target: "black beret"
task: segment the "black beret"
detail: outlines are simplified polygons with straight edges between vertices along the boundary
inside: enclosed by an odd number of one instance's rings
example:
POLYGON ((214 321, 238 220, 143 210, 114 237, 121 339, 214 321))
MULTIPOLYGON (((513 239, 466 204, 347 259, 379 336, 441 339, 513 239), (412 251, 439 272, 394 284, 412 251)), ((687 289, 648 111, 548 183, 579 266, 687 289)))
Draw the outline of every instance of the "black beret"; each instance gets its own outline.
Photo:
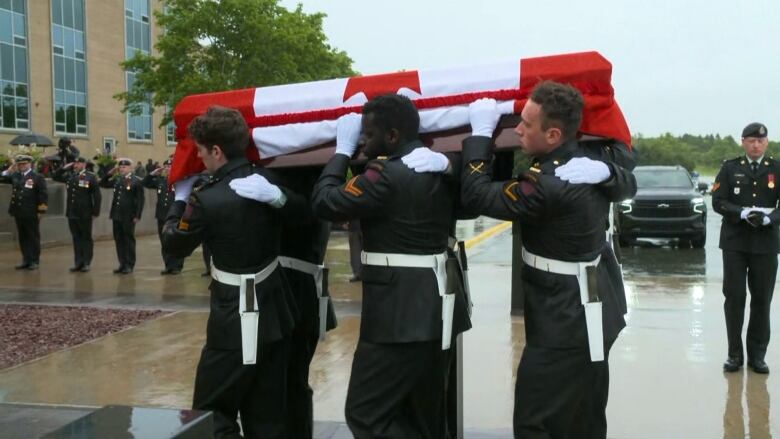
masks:
POLYGON ((755 123, 751 123, 744 128, 742 132, 742 138, 751 137, 755 137, 760 138, 767 137, 768 133, 766 126, 757 122, 753 122, 755 123))

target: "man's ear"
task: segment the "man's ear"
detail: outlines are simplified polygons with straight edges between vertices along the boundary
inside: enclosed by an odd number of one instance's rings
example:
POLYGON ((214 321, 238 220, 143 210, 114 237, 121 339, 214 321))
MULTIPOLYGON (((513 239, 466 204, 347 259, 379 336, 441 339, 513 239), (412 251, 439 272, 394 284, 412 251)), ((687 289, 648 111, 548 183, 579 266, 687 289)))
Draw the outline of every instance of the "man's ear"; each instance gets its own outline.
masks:
POLYGON ((389 145, 397 145, 400 141, 400 132, 398 129, 392 128, 388 130, 387 129, 385 136, 386 143, 389 145))
POLYGON ((551 127, 546 131, 545 136, 548 144, 553 145, 560 143, 562 139, 563 135, 561 129, 557 127, 551 127))
POLYGON ((213 145, 211 153, 215 158, 219 159, 219 157, 224 157, 224 153, 220 146, 216 144, 214 145, 213 145))

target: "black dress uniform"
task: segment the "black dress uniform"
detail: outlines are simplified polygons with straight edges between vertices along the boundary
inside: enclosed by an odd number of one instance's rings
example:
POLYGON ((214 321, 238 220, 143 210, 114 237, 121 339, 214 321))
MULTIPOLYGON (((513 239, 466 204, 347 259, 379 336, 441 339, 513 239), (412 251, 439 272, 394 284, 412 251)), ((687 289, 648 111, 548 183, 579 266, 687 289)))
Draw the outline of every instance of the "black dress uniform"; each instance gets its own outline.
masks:
POLYGON ((70 231, 72 236, 74 248, 74 264, 73 271, 81 270, 88 271, 93 257, 93 241, 92 234, 93 218, 99 216, 101 205, 101 192, 97 176, 86 169, 76 173, 72 168, 65 169, 61 168, 54 173, 54 180, 65 183, 67 195, 66 214, 70 231))
MULTIPOLYGON (((155 190, 157 195, 155 210, 155 216, 157 223, 158 236, 162 241, 162 231, 169 211, 174 202, 175 194, 173 187, 169 188, 167 177, 163 175, 153 175, 150 173, 143 178, 142 182, 143 186, 155 190)), ((162 274, 171 273, 178 273, 183 269, 184 258, 176 258, 161 249, 161 252, 165 268, 162 274)))
MULTIPOLYGON (((360 337, 354 357, 345 410, 347 424, 356 438, 436 438, 444 435, 444 389, 446 354, 442 349, 442 306, 437 277, 431 268, 415 268, 364 264, 362 272, 363 292, 360 337)), ((334 155, 324 169, 312 195, 315 214, 334 222, 360 218, 365 252, 385 254, 416 255, 432 255, 446 253, 457 193, 457 185, 441 174, 417 173, 407 167, 400 158, 423 144, 418 141, 413 141, 399 148, 396 154, 386 159, 369 161, 363 173, 344 183, 350 159, 342 154, 334 155)))
MULTIPOLYGON (((215 437, 240 437, 236 417, 240 412, 245 438, 288 438, 285 424, 288 363, 290 352, 290 338, 298 316, 295 300, 281 269, 278 265, 265 280, 255 287, 260 312, 258 332, 257 364, 243 366, 241 329, 239 313, 239 287, 211 280, 211 307, 207 327, 206 341, 197 370, 192 408, 213 411, 215 416, 215 437)), ((253 166, 244 158, 231 160, 217 170, 208 183, 193 193, 187 203, 176 201, 171 209, 163 231, 162 242, 164 250, 175 257, 184 258, 202 243, 208 244, 215 269, 230 273, 241 274, 257 273, 279 257, 282 222, 304 220, 310 213, 310 207, 304 198, 283 189, 288 201, 278 210, 269 205, 240 197, 228 186, 231 180, 255 174, 262 175, 272 182, 276 180, 269 170, 253 166)))
POLYGON ((119 265, 117 272, 129 273, 134 269, 136 258, 135 224, 134 219, 140 219, 144 208, 144 189, 140 179, 131 173, 127 175, 104 176, 101 180, 101 186, 114 188, 110 214, 110 218, 113 223, 113 233, 119 265))
MULTIPOLYGON (((605 360, 591 363, 584 309, 576 276, 560 274, 524 265, 522 273, 525 308, 526 345, 518 368, 515 392, 514 433, 518 438, 606 438, 605 412, 608 393, 608 351, 625 324, 622 293, 622 279, 604 263, 596 265, 597 292, 601 301, 605 360)), ((539 257, 574 263, 596 260, 608 248, 604 228, 610 202, 632 197, 636 190, 636 182, 630 171, 609 162, 612 178, 599 185, 568 184, 554 176, 555 168, 574 158, 588 155, 588 151, 575 141, 570 141, 535 161, 535 166, 516 179, 503 182, 491 182, 492 162, 491 138, 475 136, 465 139, 463 147, 462 201, 464 205, 492 217, 520 222, 524 249, 539 257)))
POLYGON ((39 215, 47 212, 48 194, 45 178, 30 168, 25 174, 17 172, 0 176, 0 183, 10 183, 12 187, 11 199, 8 212, 15 220, 19 241, 20 248, 23 258, 23 263, 15 268, 21 269, 36 269, 39 263, 40 255, 40 242, 39 215))
POLYGON ((723 216, 720 237, 720 247, 723 253, 724 275, 723 293, 725 297, 724 307, 728 341, 728 356, 738 360, 738 366, 744 361, 742 334, 746 296, 746 281, 751 294, 750 315, 746 338, 747 358, 750 365, 758 359, 763 362, 770 336, 770 307, 777 270, 777 254, 780 249, 780 236, 777 231, 780 220, 780 211, 776 210, 780 196, 778 185, 780 181, 780 162, 771 158, 764 158, 753 167, 749 158, 742 156, 724 162, 712 187, 712 202, 714 210, 723 216), (740 217, 743 207, 767 208, 770 225, 754 227, 740 217))
MULTIPOLYGON (((292 291, 300 313, 300 319, 291 336, 291 348, 288 375, 287 433, 290 438, 313 438, 313 391, 309 383, 309 370, 320 336, 320 300, 318 296, 318 289, 313 275, 294 268, 285 267, 284 272, 292 291)), ((323 264, 330 233, 330 222, 316 218, 312 214, 308 220, 298 224, 285 222, 282 226, 280 256, 293 258, 318 267, 323 264)), ((321 172, 321 168, 308 167, 277 170, 286 187, 298 194, 309 196, 315 183, 321 172)), ((325 330, 330 330, 336 327, 336 319, 332 302, 328 300, 325 330)), ((322 273, 323 279, 321 296, 328 298, 327 269, 322 273)))

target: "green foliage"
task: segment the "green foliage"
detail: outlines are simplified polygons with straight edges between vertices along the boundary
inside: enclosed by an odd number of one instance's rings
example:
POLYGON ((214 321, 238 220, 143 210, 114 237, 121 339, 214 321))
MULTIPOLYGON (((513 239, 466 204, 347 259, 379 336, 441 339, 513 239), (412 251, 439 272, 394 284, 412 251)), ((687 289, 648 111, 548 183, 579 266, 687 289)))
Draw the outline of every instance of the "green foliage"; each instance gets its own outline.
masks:
POLYGON ((162 107, 167 105, 169 111, 161 124, 166 125, 171 119, 173 107, 184 97, 191 94, 240 89, 334 78, 354 75, 352 61, 346 53, 330 46, 322 29, 325 13, 305 14, 300 4, 292 11, 280 6, 276 0, 166 0, 166 12, 154 11, 157 22, 165 32, 159 38, 155 47, 159 55, 145 55, 138 53, 133 58, 122 63, 124 70, 137 72, 133 89, 113 96, 124 103, 124 111, 139 113, 137 104, 147 102, 151 94, 154 106, 162 107))
MULTIPOLYGON (((639 135, 633 138, 633 146, 636 152, 638 165, 681 165, 690 171, 696 170, 703 174, 710 174, 719 169, 723 160, 737 157, 744 154, 741 144, 731 136, 722 137, 715 135, 696 136, 687 134, 678 137, 667 133, 661 136, 653 138, 646 138, 639 135)), ((780 157, 780 142, 770 142, 766 155, 780 157)))

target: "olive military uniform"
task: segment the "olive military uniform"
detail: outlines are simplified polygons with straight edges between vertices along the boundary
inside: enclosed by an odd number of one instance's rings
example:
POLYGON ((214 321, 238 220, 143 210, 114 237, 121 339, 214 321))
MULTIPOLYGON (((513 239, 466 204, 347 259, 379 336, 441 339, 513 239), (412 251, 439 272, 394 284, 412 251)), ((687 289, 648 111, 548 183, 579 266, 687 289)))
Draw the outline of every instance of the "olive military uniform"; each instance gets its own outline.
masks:
MULTIPOLYGON (((206 341, 196 373, 193 408, 213 411, 215 416, 215 437, 238 437, 239 429, 236 418, 240 412, 245 437, 260 438, 286 438, 287 378, 291 336, 298 316, 295 300, 281 268, 277 265, 266 279, 255 286, 259 311, 257 362, 253 365, 244 365, 242 359, 242 339, 239 312, 239 287, 211 280, 211 308, 207 325, 206 341)), ((210 249, 214 268, 228 273, 239 274, 257 273, 277 261, 280 250, 282 222, 305 221, 310 214, 310 207, 304 198, 283 189, 288 201, 279 209, 237 195, 228 185, 231 180, 259 173, 273 183, 277 180, 268 170, 254 166, 244 158, 231 160, 219 168, 207 183, 194 192, 187 203, 177 201, 171 209, 163 231, 162 240, 164 250, 176 258, 184 258, 203 242, 210 249)))
MULTIPOLYGON (((442 304, 437 277, 431 268, 402 266, 389 263, 384 266, 364 261, 362 272, 363 292, 360 336, 354 357, 345 410, 347 424, 356 438, 383 437, 393 438, 442 437, 444 430, 444 386, 447 355, 442 349, 442 304)), ((400 158, 423 144, 417 140, 402 146, 392 157, 369 161, 364 172, 344 183, 350 158, 337 153, 325 167, 312 195, 315 214, 333 221, 360 219, 364 250, 368 254, 427 255, 440 255, 446 253, 457 195, 457 183, 440 174, 416 173, 405 165, 400 158)))
POLYGON ((77 172, 71 168, 66 169, 60 168, 53 175, 54 180, 65 183, 67 195, 66 213, 74 247, 74 269, 78 270, 90 266, 93 256, 93 250, 94 244, 92 236, 93 217, 99 216, 101 205, 101 192, 97 176, 90 171, 84 170, 77 172))
POLYGON ((770 307, 777 270, 777 254, 780 249, 780 236, 777 231, 780 220, 780 211, 776 210, 780 196, 778 185, 780 181, 780 162, 771 158, 764 158, 753 167, 749 158, 744 156, 724 161, 712 188, 712 202, 714 210, 723 216, 720 237, 720 247, 723 253, 724 274, 723 293, 725 297, 724 307, 728 340, 728 355, 739 360, 740 365, 744 358, 742 331, 746 298, 746 281, 751 294, 749 323, 747 330, 746 344, 748 361, 764 359, 770 336, 770 307), (743 207, 756 207, 768 209, 769 225, 754 227, 740 217, 743 207))
POLYGON ((107 175, 102 178, 100 184, 104 187, 113 187, 113 196, 110 211, 110 218, 113 223, 113 233, 119 265, 119 270, 132 271, 136 262, 135 219, 140 220, 144 206, 144 189, 141 183, 141 179, 131 173, 125 176, 117 175, 112 177, 107 175))
MULTIPOLYGON (((623 327, 625 302, 620 274, 609 268, 613 262, 596 264, 597 293, 602 303, 605 361, 592 362, 589 353, 585 313, 576 276, 560 274, 526 265, 522 269, 525 317, 526 345, 518 368, 515 392, 514 428, 515 438, 606 438, 605 412, 608 393, 608 351, 623 327)), ((611 179, 599 185, 568 184, 554 176, 555 168, 575 157, 585 156, 589 153, 575 141, 570 141, 535 161, 535 166, 516 179, 503 182, 491 182, 492 162, 491 138, 476 136, 465 139, 463 147, 462 197, 464 205, 494 218, 520 221, 524 250, 540 257, 572 263, 593 261, 609 250, 604 230, 610 202, 632 197, 636 190, 635 180, 631 172, 610 162, 611 179)))
POLYGON ((12 187, 11 199, 8 212, 15 219, 20 247, 24 262, 16 268, 35 268, 39 264, 40 254, 40 241, 39 214, 43 214, 47 211, 48 199, 47 185, 44 177, 30 168, 25 174, 17 172, 0 176, 0 183, 10 183, 12 187))
MULTIPOLYGON (((173 188, 169 188, 167 177, 163 175, 153 175, 150 173, 143 178, 142 183, 144 187, 156 190, 157 197, 155 209, 155 216, 157 223, 158 237, 162 240, 162 232, 167 216, 169 210, 173 204, 175 195, 173 188)), ((165 268, 165 272, 180 272, 183 267, 184 259, 180 258, 176 258, 165 252, 162 248, 161 253, 165 268)))

